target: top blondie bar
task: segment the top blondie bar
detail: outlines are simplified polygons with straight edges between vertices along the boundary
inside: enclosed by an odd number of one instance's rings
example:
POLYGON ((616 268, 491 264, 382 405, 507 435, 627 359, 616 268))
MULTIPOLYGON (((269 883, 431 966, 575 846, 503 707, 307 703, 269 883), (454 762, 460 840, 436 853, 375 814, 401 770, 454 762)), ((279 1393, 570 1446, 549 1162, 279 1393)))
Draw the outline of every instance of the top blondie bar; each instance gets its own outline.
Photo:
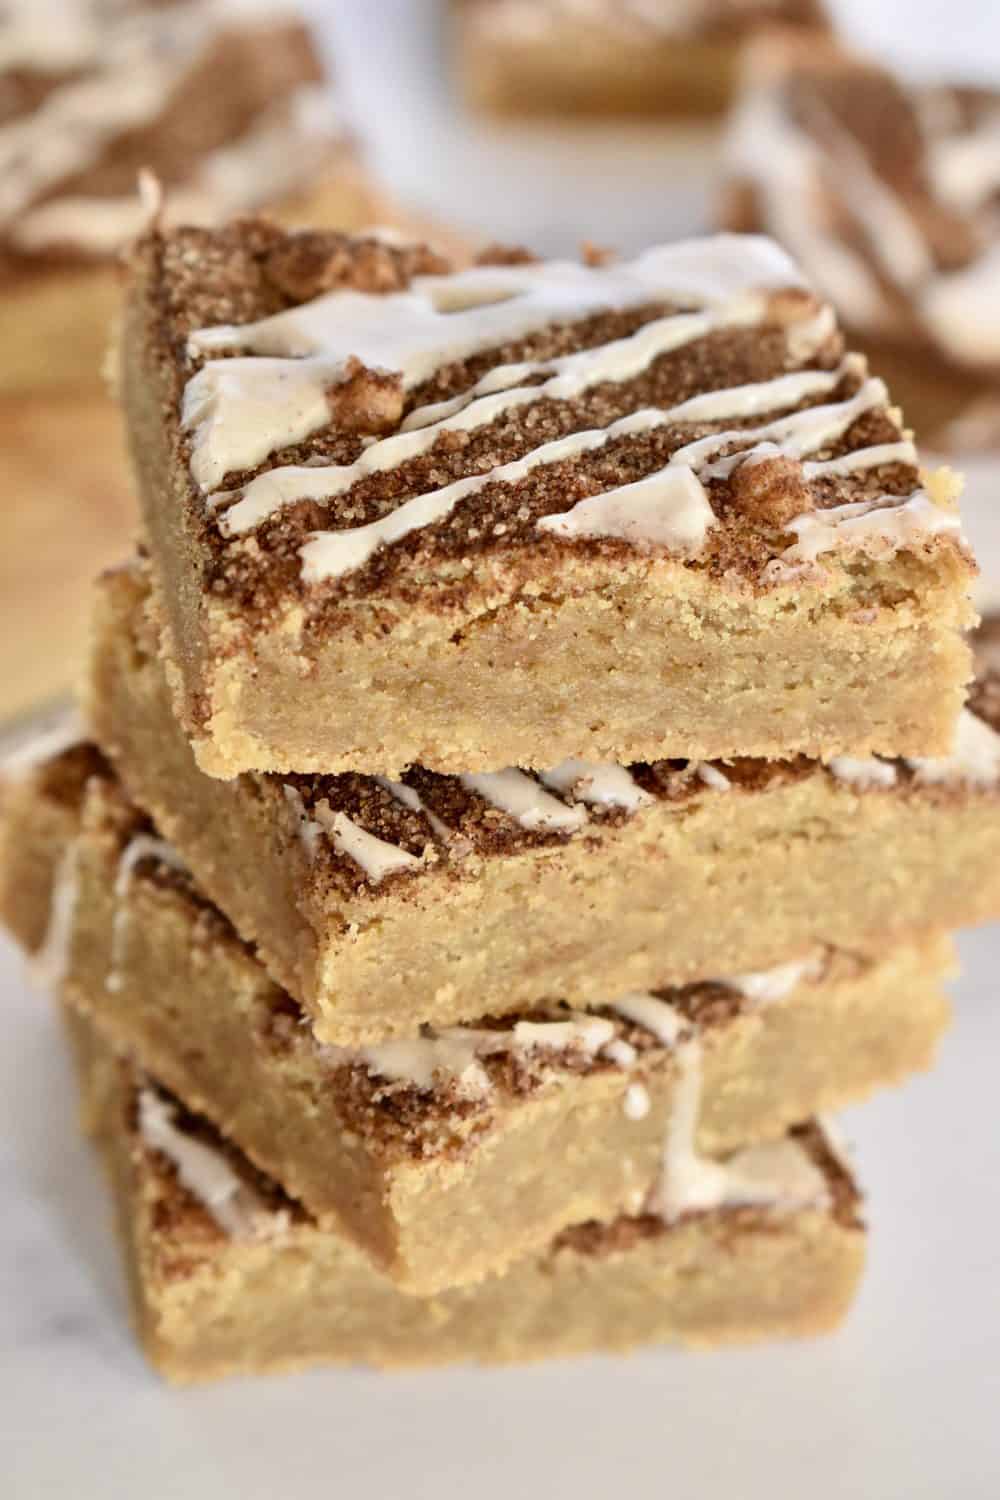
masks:
POLYGON ((219 230, 150 231, 134 248, 124 333, 122 390, 152 559, 174 705, 204 771, 225 778, 247 770, 397 773, 412 764, 443 772, 548 766, 560 761, 947 753, 967 671, 968 588, 975 569, 960 532, 951 475, 921 476, 912 443, 883 383, 845 346, 832 315, 772 241, 729 235, 654 248, 627 262, 591 253, 578 263, 500 251, 459 269, 425 248, 243 221, 219 230))

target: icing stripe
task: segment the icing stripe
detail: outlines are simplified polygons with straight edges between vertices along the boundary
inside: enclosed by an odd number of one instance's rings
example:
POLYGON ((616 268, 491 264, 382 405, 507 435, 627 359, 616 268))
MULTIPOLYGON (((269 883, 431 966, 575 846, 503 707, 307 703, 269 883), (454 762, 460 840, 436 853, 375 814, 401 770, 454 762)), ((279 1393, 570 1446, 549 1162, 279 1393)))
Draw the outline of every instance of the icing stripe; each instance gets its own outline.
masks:
POLYGON ((527 830, 574 832, 579 830, 588 819, 582 806, 570 806, 545 791, 534 778, 515 768, 509 768, 499 772, 461 775, 458 779, 466 789, 475 793, 496 808, 506 813, 527 830))
POLYGON ((130 913, 127 898, 137 865, 144 859, 156 860, 181 873, 187 873, 188 867, 176 849, 161 838, 145 833, 139 833, 132 837, 124 848, 119 859, 113 890, 114 901, 109 962, 104 986, 110 992, 118 992, 121 987, 120 967, 127 935, 130 913))
MULTIPOLYGON (((471 403, 458 417, 445 419, 414 431, 404 431, 371 444, 354 464, 339 466, 284 466, 257 476, 243 488, 238 499, 219 518, 219 527, 224 536, 240 535, 260 524, 284 506, 302 498, 331 499, 345 493, 369 475, 391 469, 411 459, 426 455, 444 431, 470 430, 493 420, 510 406, 536 401, 549 394, 544 384, 471 403)), ((860 362, 850 358, 833 371, 806 371, 764 382, 714 391, 684 401, 660 413, 663 423, 699 422, 744 419, 768 410, 779 410, 815 395, 832 391, 845 376, 862 368, 860 362)), ((184 426, 196 432, 192 468, 197 478, 200 467, 198 430, 207 416, 209 397, 202 391, 195 391, 196 375, 185 398, 184 426)), ((224 361, 216 374, 221 399, 228 397, 245 403, 248 425, 270 401, 270 388, 264 385, 255 400, 232 387, 224 361)), ((235 492, 222 490, 211 497, 212 506, 228 503, 235 492)), ((328 413, 323 396, 320 420, 327 421, 328 413)))
MULTIPOLYGON (((620 486, 584 500, 558 517, 541 516, 540 527, 568 534, 586 525, 587 515, 621 506, 627 520, 629 499, 642 499, 645 516, 606 534, 627 534, 696 552, 708 526, 711 513, 706 496, 702 503, 687 477, 674 478, 669 470, 686 466, 706 478, 726 478, 760 444, 778 444, 782 452, 797 459, 838 439, 863 415, 886 402, 886 389, 881 380, 868 380, 848 400, 803 410, 756 428, 737 428, 692 441, 674 452, 669 463, 634 486, 620 486), (741 443, 737 453, 716 459, 718 450, 741 443), (659 486, 668 503, 656 505, 659 486)), ((320 583, 362 567, 381 548, 449 516, 457 504, 490 484, 516 484, 539 466, 565 462, 618 440, 673 425, 674 411, 647 408, 600 429, 576 432, 483 474, 474 474, 409 500, 378 520, 339 531, 318 531, 300 548, 304 583, 320 583)), ((325 495, 326 469, 311 469, 310 499, 325 495)))
POLYGON ((548 771, 539 773, 542 782, 560 795, 571 794, 576 801, 597 806, 618 806, 632 813, 655 800, 640 787, 629 772, 620 765, 589 762, 577 759, 571 759, 548 771))
POLYGON ((224 1233, 236 1240, 268 1238, 287 1232, 291 1224, 288 1210, 272 1210, 262 1196, 238 1175, 222 1152, 179 1128, 176 1122, 176 1107, 165 1099, 149 1084, 140 1090, 138 1104, 138 1130, 145 1145, 166 1157, 174 1167, 179 1181, 209 1213, 224 1233))
MULTIPOLYGON (((660 353, 703 336, 714 327, 762 322, 768 305, 768 291, 802 286, 796 269, 771 242, 751 238, 722 236, 653 248, 632 261, 601 267, 558 261, 503 267, 476 267, 449 275, 416 277, 407 291, 376 295, 341 289, 256 323, 200 330, 189 337, 189 353, 198 357, 220 349, 245 351, 245 356, 208 362, 192 376, 184 393, 181 421, 192 434, 192 476, 204 491, 215 489, 227 474, 258 466, 271 453, 302 440, 330 420, 326 394, 360 361, 367 368, 397 372, 405 390, 421 384, 443 367, 559 324, 611 310, 624 311, 658 302, 694 309, 686 314, 657 320, 632 337, 544 364, 522 364, 479 383, 486 406, 465 417, 449 403, 447 421, 474 426, 529 398, 524 392, 498 392, 495 384, 552 368, 550 395, 563 400, 601 379, 629 379, 660 353)), ((390 439, 402 453, 415 432, 405 431, 390 439)))
POLYGON ((337 852, 350 858, 374 884, 378 884, 389 875, 401 870, 419 867, 421 860, 406 851, 377 837, 361 827, 341 812, 333 812, 325 800, 316 804, 314 811, 316 821, 329 836, 337 852))
MULTIPOLYGON (((700 1155, 696 1145, 703 1079, 703 1052, 701 1037, 669 1003, 649 994, 628 995, 612 1003, 612 1009, 647 1030, 664 1045, 673 1049, 676 1071, 659 1176, 644 1207, 670 1224, 686 1214, 742 1204, 764 1206, 787 1211, 824 1204, 829 1200, 826 1179, 800 1144, 790 1139, 746 1149, 721 1162, 700 1155)), ((638 1120, 648 1112, 639 1105, 629 1110, 626 1098, 626 1114, 638 1120)), ((769 975, 777 983, 778 969, 769 975)))

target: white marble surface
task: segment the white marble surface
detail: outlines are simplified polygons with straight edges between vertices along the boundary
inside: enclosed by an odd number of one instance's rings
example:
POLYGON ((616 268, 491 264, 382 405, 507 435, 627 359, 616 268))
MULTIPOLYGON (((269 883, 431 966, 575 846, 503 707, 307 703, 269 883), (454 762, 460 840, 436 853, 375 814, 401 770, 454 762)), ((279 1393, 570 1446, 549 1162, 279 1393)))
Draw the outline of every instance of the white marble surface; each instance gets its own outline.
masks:
MULTIPOLYGON (((73 1090, 49 1005, 25 989, 16 957, 0 945, 0 1202, 0 1492, 5 1500, 286 1500, 315 1495, 417 1500, 635 1496, 913 1500, 994 1500, 1000 1491, 1000 1142, 996 1121, 996 1058, 1000 1055, 999 936, 995 929, 966 937, 957 1024, 936 1072, 855 1112, 848 1123, 873 1200, 871 1266, 860 1302, 843 1334, 823 1344, 710 1357, 659 1354, 499 1373, 463 1370, 416 1377, 337 1372, 176 1393, 149 1374, 127 1333, 121 1275, 102 1182, 76 1132, 73 1090)), ((372 156, 386 179, 414 204, 492 235, 567 251, 582 232, 625 247, 702 227, 712 201, 711 141, 695 134, 678 143, 663 129, 504 130, 470 121, 453 105, 437 56, 436 7, 417 0, 338 0, 330 25, 338 34, 347 91, 358 104, 375 105, 372 156)), ((846 0, 862 33, 889 36, 920 66, 961 45, 973 71, 997 66, 999 20, 993 4, 953 0, 944 29, 940 5, 916 0, 846 0)), ((977 536, 1000 564, 988 470, 980 479, 977 536)))
POLYGON ((995 929, 966 937, 957 1024, 935 1072, 854 1112, 847 1123, 872 1200, 871 1268, 848 1327, 826 1343, 708 1356, 659 1353, 499 1372, 465 1369, 399 1377, 344 1370, 179 1392, 164 1388, 143 1364, 127 1332, 121 1274, 102 1180, 75 1130, 73 1087, 50 1005, 23 986, 17 956, 0 946, 0 1000, 5 1020, 0 1065, 0 1436, 0 1491, 7 1500, 291 1500, 312 1495, 418 1500, 505 1500, 512 1495, 602 1500, 613 1494, 758 1500, 994 1500, 1000 1490, 1000 1251, 1000 1141, 996 1121, 996 1060, 1000 1052, 1000 1003, 995 992, 1000 936, 995 929))

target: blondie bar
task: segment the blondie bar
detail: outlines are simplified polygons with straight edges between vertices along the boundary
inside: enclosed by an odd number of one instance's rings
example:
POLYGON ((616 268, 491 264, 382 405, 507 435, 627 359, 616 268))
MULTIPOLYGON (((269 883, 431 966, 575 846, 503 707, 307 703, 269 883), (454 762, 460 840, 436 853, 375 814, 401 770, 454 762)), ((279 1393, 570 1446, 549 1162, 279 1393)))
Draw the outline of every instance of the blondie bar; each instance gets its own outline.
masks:
POLYGON ((799 261, 816 286, 832 301, 844 323, 886 378, 919 438, 935 447, 999 446, 1000 440, 1000 317, 996 290, 1000 275, 1000 250, 996 206, 1000 185, 1000 91, 978 88, 912 86, 869 60, 827 45, 805 47, 787 40, 758 43, 748 54, 743 93, 730 126, 724 223, 733 228, 762 230, 777 237, 799 261))
POLYGON ((498 112, 706 115, 721 111, 732 93, 740 50, 749 36, 777 23, 818 36, 827 26, 820 0, 623 0, 507 0, 453 0, 457 60, 465 93, 474 105, 498 112))
POLYGON ((277 0, 234 9, 226 0, 152 0, 109 6, 101 0, 78 0, 54 14, 35 0, 16 0, 4 9, 0 123, 0 270, 4 344, 0 367, 0 392, 81 385, 96 388, 119 288, 115 258, 146 220, 135 186, 140 169, 151 169, 166 189, 168 213, 187 222, 207 222, 260 207, 309 215, 311 222, 355 227, 372 220, 372 200, 343 123, 329 99, 317 50, 293 8, 277 0))
POLYGON ((651 1214, 576 1226, 502 1276, 427 1298, 402 1293, 335 1232, 321 1228, 272 1181, 254 1170, 235 1148, 145 1077, 107 1051, 76 1022, 87 1112, 100 1131, 112 1170, 131 1283, 136 1327, 149 1358, 169 1380, 185 1382, 334 1362, 419 1367, 466 1359, 492 1364, 598 1352, 619 1352, 660 1342, 702 1348, 826 1332, 841 1322, 854 1296, 863 1265, 865 1240, 856 1187, 842 1159, 818 1126, 801 1127, 781 1142, 739 1153, 720 1169, 729 1187, 718 1207, 692 1209, 672 1225, 651 1214))
POLYGON ((1000 914, 1000 747, 998 703, 984 696, 959 722, 957 747, 951 759, 805 761, 659 762, 625 766, 571 763, 537 776, 519 771, 450 778, 415 769, 401 783, 367 776, 246 775, 227 783, 202 775, 172 714, 141 567, 106 575, 97 592, 88 712, 93 733, 132 796, 180 852, 204 890, 256 949, 271 974, 303 1005, 321 1041, 351 1046, 532 1006, 557 994, 573 1005, 595 1005, 616 993, 766 969, 826 945, 864 952, 1000 914))
POLYGON ((453 773, 550 766, 564 759, 946 753, 968 663, 958 630, 970 620, 971 562, 951 499, 959 486, 946 472, 922 478, 884 384, 845 348, 832 316, 770 241, 728 236, 653 249, 629 262, 539 262, 514 251, 457 272, 432 253, 327 234, 297 235, 246 222, 221 230, 149 234, 134 250, 124 341, 123 399, 160 602, 174 704, 204 770, 225 778, 247 769, 398 774, 410 764, 453 773))
POLYGON ((0 397, 0 441, 8 499, 0 524, 0 722, 67 692, 82 670, 93 576, 133 546, 139 518, 129 484, 119 415, 105 395, 62 391, 42 399, 34 395, 0 397))
POLYGON ((588 1014, 552 1002, 531 1013, 351 1051, 317 1044, 294 1001, 271 980, 222 915, 201 896, 173 849, 158 837, 97 758, 77 746, 8 789, 0 846, 0 909, 64 999, 90 1016, 101 1034, 134 1056, 188 1106, 207 1116, 326 1226, 338 1230, 398 1284, 421 1295, 479 1279, 544 1246, 565 1226, 591 1218, 603 1222, 647 1204, 667 1162, 673 1183, 705 1158, 780 1136, 799 1119, 843 1106, 928 1064, 949 1016, 940 981, 952 963, 950 943, 939 937, 871 961, 841 951, 817 954, 764 973, 645 995, 622 996, 588 1014), (62 815, 79 796, 76 828, 62 815), (49 890, 36 874, 45 864, 52 873, 49 890))

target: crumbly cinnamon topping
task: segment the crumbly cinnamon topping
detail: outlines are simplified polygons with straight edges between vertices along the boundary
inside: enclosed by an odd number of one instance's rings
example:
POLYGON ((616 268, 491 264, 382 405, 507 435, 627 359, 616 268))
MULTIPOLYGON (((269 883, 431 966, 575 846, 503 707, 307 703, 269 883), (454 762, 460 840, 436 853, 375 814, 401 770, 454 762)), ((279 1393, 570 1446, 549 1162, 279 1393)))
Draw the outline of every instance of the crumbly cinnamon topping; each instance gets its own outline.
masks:
POLYGON ((782 531, 791 519, 815 508, 800 461, 778 455, 759 460, 751 459, 738 464, 730 480, 733 503, 736 510, 762 525, 782 531))
MULTIPOLYGON (((567 542, 538 530, 540 517, 565 513, 582 500, 640 480, 661 468, 680 447, 720 431, 737 431, 812 406, 845 400, 857 392, 865 375, 862 363, 847 367, 835 388, 752 417, 672 424, 625 435, 596 449, 532 470, 516 482, 488 482, 441 519, 380 548, 356 570, 323 582, 303 583, 301 549, 315 532, 357 528, 391 515, 404 501, 523 457, 542 445, 649 408, 667 409, 697 395, 763 382, 799 369, 836 370, 843 356, 843 338, 833 330, 807 358, 796 358, 787 330, 819 305, 799 287, 772 294, 762 325, 722 327, 656 358, 634 378, 604 381, 572 397, 511 406, 486 425, 442 432, 428 451, 362 478, 333 500, 304 499, 283 504, 247 533, 228 537, 219 525, 250 481, 277 468, 355 464, 374 435, 383 436, 415 409, 461 395, 499 364, 546 361, 621 339, 679 308, 660 303, 580 317, 443 367, 402 396, 388 372, 357 373, 356 390, 333 395, 330 422, 251 469, 227 474, 223 487, 229 497, 214 511, 192 485, 188 503, 203 544, 204 587, 236 607, 249 630, 278 616, 292 599, 302 604, 309 628, 320 632, 347 621, 352 602, 361 598, 460 610, 476 568, 502 569, 508 588, 554 575, 567 542)), ((146 277, 157 350, 170 386, 166 413, 179 467, 188 470, 192 443, 179 429, 178 413, 184 386, 204 361, 187 358, 186 337, 200 327, 252 322, 289 308, 318 287, 398 290, 442 261, 413 248, 312 232, 302 239, 251 220, 216 231, 183 230, 140 246, 136 264, 146 277)), ((764 569, 789 538, 782 532, 798 500, 821 509, 881 495, 907 496, 920 484, 915 464, 894 459, 847 473, 819 474, 806 481, 799 461, 785 457, 780 466, 707 477, 705 488, 716 519, 703 550, 686 565, 765 588, 764 569)), ((901 440, 898 420, 878 403, 810 457, 815 462, 901 440)), ((613 564, 637 558, 634 546, 615 537, 577 538, 572 545, 613 564)), ((490 263, 510 264, 507 251, 490 263)))
MULTIPOLYGON (((144 1143, 138 1127, 139 1077, 125 1061, 120 1065, 128 1070, 135 1082, 124 1096, 124 1127, 131 1141, 133 1155, 155 1174, 157 1192, 151 1206, 153 1228, 172 1243, 161 1271, 166 1277, 188 1274, 199 1258, 201 1248, 208 1255, 228 1237, 203 1204, 181 1183, 175 1166, 160 1152, 144 1143), (174 1253, 175 1243, 184 1245, 181 1257, 174 1253)), ((291 1227, 307 1226, 312 1222, 302 1205, 287 1195, 279 1183, 258 1169, 234 1144, 203 1117, 187 1109, 184 1104, 160 1085, 155 1086, 174 1111, 173 1123, 178 1131, 201 1143, 225 1160, 230 1169, 259 1199, 266 1213, 285 1216, 291 1227)))

